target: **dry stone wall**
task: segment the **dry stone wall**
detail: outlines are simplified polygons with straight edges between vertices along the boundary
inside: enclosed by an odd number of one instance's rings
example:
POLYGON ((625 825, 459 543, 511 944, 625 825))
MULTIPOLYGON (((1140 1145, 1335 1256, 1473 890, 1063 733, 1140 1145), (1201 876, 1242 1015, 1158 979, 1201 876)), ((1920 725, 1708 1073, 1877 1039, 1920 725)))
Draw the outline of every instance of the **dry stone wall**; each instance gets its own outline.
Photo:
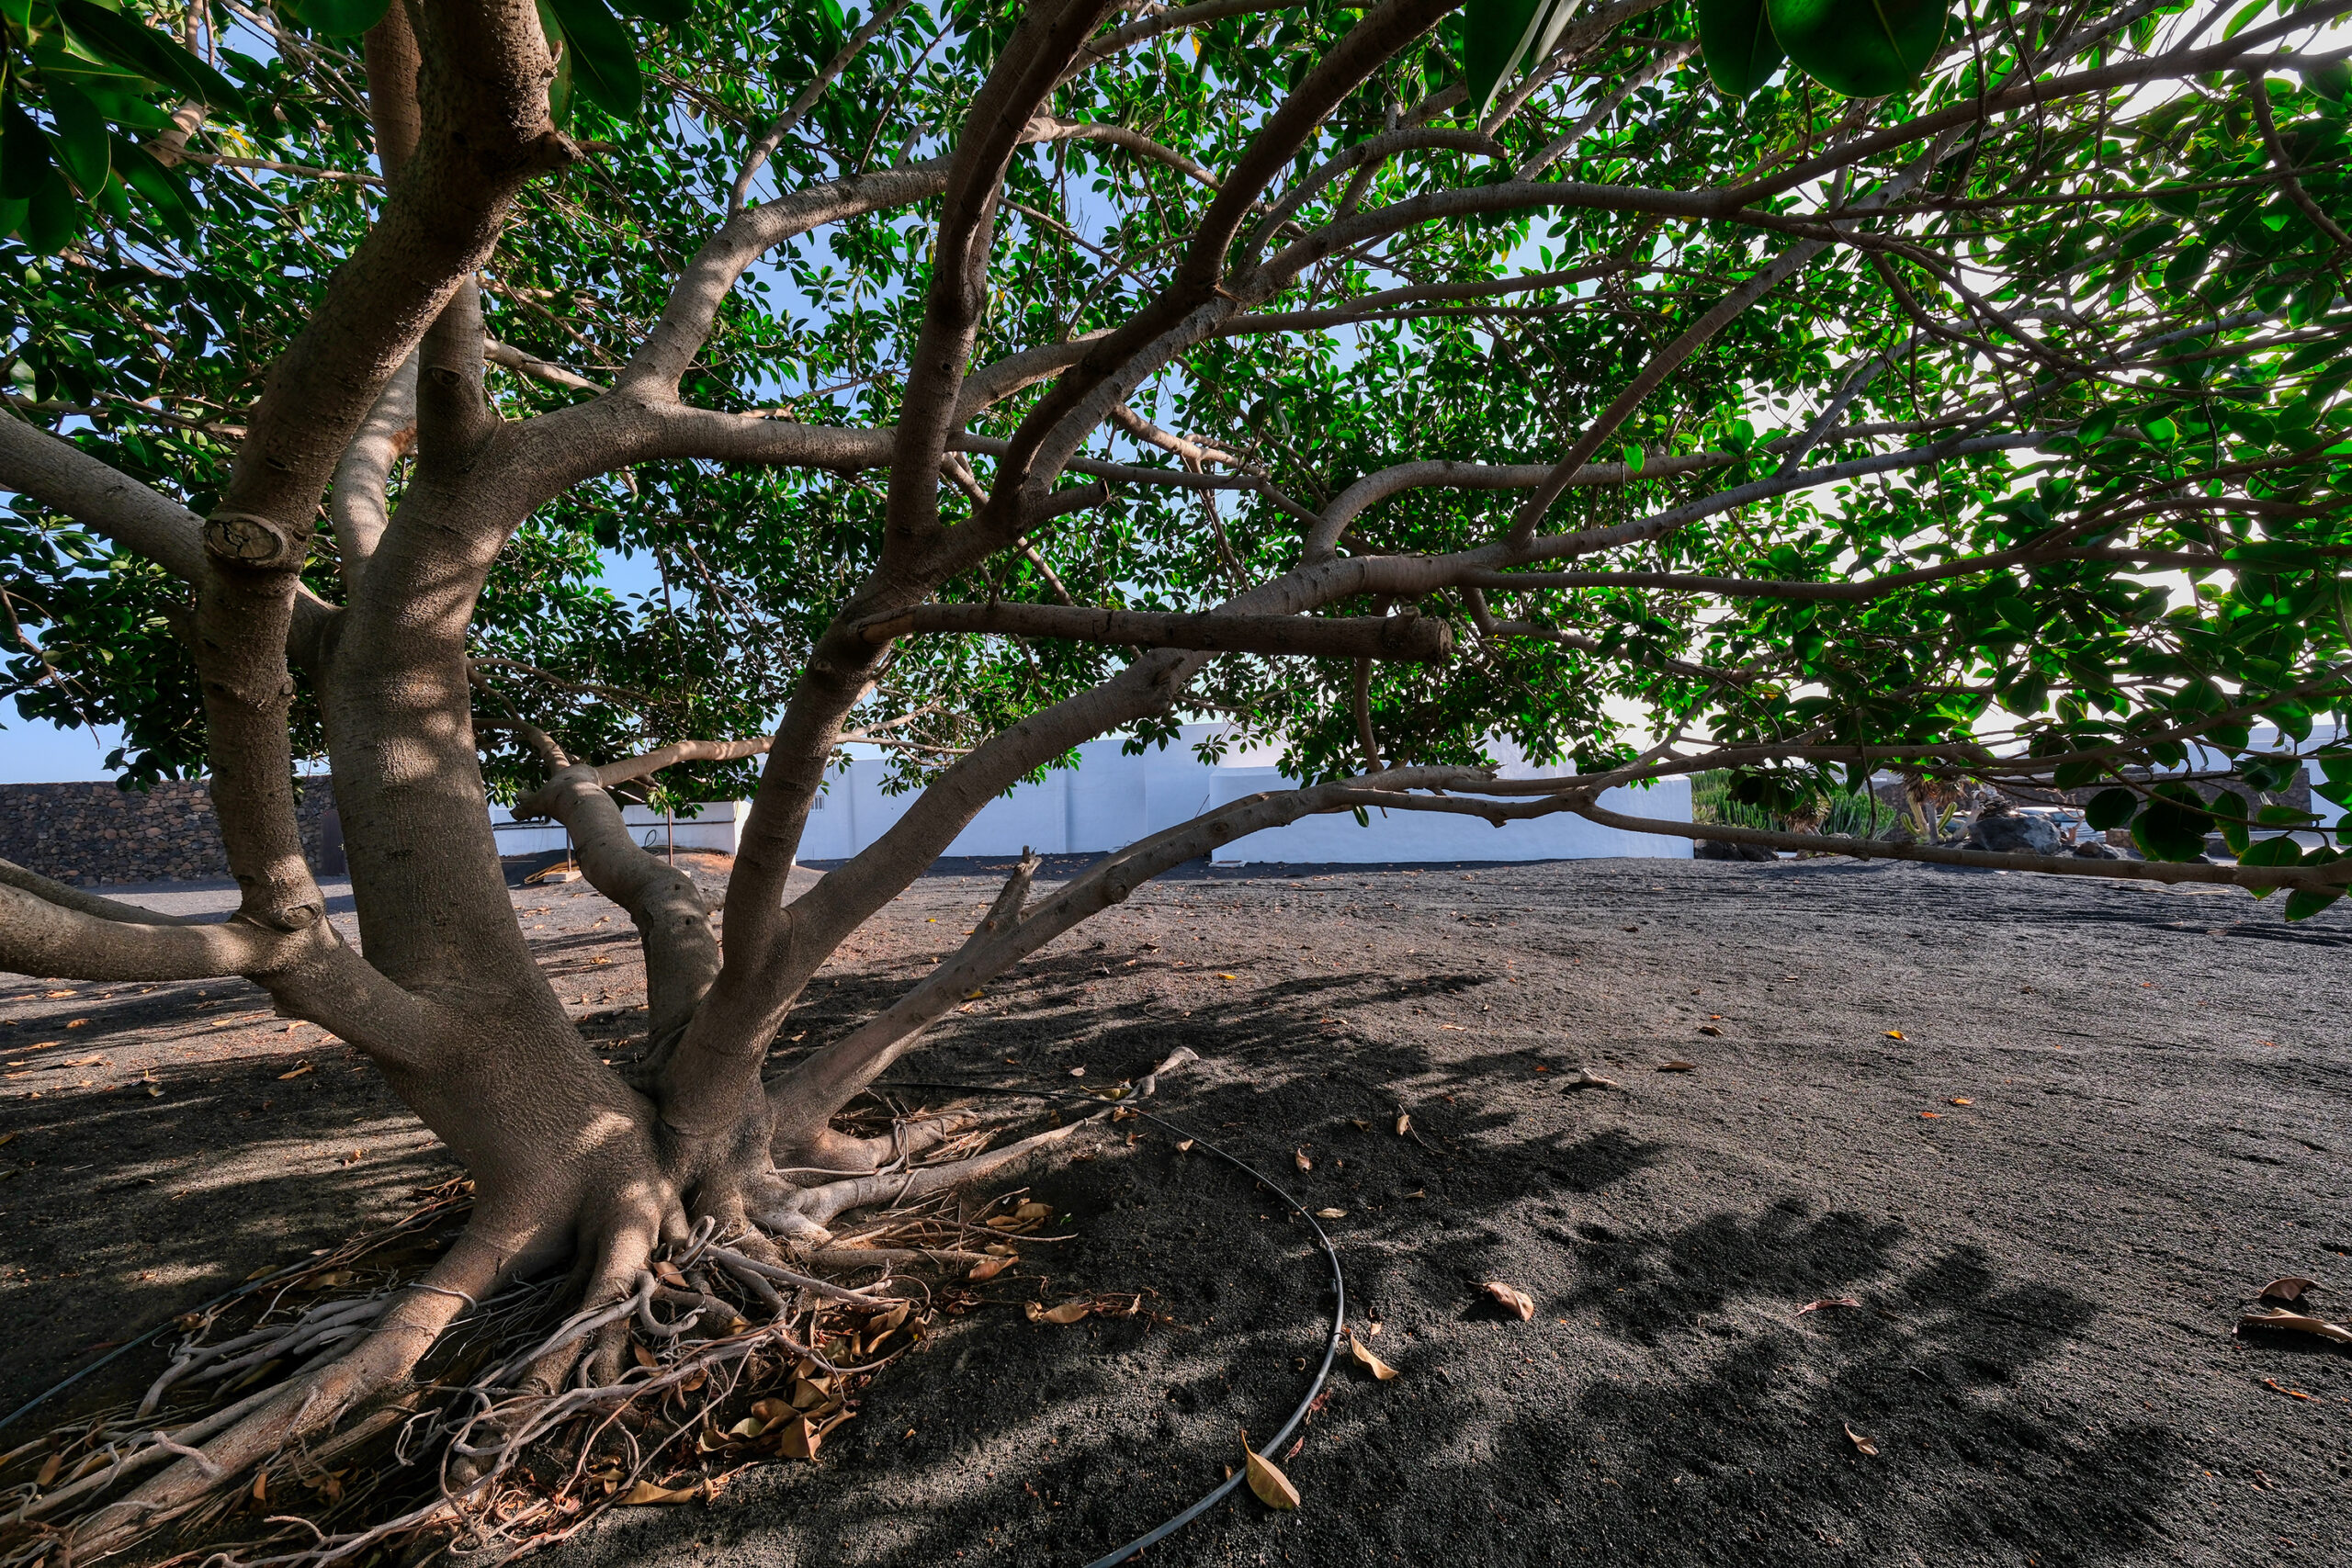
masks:
MULTIPOLYGON (((229 874, 206 781, 167 781, 148 791, 123 791, 107 783, 0 784, 0 857, 71 886, 94 886, 225 879, 229 874)), ((339 827, 333 820, 333 794, 323 775, 298 781, 299 811, 305 852, 313 867, 340 869, 339 827)))

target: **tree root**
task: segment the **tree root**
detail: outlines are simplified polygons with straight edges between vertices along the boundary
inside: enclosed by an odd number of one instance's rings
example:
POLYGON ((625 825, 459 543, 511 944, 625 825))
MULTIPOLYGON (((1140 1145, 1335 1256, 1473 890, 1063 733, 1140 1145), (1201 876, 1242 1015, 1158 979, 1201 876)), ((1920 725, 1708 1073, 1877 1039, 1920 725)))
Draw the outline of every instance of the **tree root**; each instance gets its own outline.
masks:
MULTIPOLYGON (((844 1161, 808 1186, 808 1168, 765 1172, 689 1225, 635 1212, 608 1218, 570 1274, 504 1285, 516 1247, 492 1245, 484 1213, 423 1271, 349 1247, 241 1313, 224 1311, 189 1321, 189 1335, 142 1396, 0 1460, 0 1481, 16 1468, 39 1472, 0 1496, 0 1568, 29 1568, 145 1550, 165 1531, 209 1547, 208 1563, 319 1568, 427 1535, 505 1552, 558 1539, 682 1466, 811 1456, 876 1370, 923 1335, 937 1308, 910 1268, 971 1269, 1003 1258, 1010 1239, 1041 1223, 961 1203, 960 1190, 1055 1145, 1156 1086, 1156 1075, 1192 1058, 1182 1051, 1138 1084, 1112 1090, 1098 1111, 987 1150, 975 1147, 1001 1127, 966 1112, 903 1122, 884 1138, 835 1137, 822 1153, 844 1161), (360 1294, 309 1294, 357 1274, 370 1277, 360 1294), (881 1210, 871 1222, 842 1235, 830 1228, 853 1211, 881 1210)), ((463 1210, 446 1191, 428 1210, 445 1223, 463 1210)), ((389 1231, 390 1250, 416 1246, 414 1227, 389 1231)))

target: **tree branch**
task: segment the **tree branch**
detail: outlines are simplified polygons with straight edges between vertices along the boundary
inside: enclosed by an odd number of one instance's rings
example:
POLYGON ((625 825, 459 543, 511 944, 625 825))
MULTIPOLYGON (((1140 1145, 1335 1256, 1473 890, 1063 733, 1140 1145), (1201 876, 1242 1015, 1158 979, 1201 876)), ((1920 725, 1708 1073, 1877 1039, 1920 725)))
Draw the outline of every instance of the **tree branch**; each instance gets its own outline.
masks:
POLYGON ((857 635, 872 645, 923 633, 995 634, 1144 648, 1190 649, 1209 651, 1444 662, 1453 652, 1453 628, 1442 619, 1414 615, 1336 618, 1241 615, 1219 612, 1162 613, 997 602, 987 604, 930 604, 853 623, 857 635))

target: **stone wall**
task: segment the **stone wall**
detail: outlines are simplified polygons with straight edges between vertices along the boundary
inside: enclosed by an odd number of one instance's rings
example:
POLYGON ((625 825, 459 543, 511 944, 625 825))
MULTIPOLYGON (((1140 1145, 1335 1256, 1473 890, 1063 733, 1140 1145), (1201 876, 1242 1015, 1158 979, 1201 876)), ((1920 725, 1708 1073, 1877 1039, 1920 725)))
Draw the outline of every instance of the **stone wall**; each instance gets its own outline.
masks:
MULTIPOLYGON (((119 790, 107 783, 0 784, 0 857, 62 882, 85 886, 224 879, 229 875, 206 781, 169 781, 145 792, 119 790)), ((324 775, 298 781, 299 814, 306 854, 314 867, 341 869, 339 824, 334 823, 332 788, 324 775)))

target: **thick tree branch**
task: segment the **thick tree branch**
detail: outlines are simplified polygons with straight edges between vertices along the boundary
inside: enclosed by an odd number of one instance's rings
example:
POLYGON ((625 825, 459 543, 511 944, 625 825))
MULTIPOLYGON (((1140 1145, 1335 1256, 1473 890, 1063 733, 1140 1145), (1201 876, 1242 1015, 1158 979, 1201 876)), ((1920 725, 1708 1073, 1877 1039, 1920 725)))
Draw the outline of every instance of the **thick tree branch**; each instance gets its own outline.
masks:
POLYGON ((1452 626, 1441 619, 1411 615, 1339 618, 1199 613, 1141 612, 1000 602, 985 604, 929 604, 854 623, 856 635, 876 645, 904 636, 928 633, 988 634, 1050 638, 1129 647, 1440 662, 1453 656, 1452 626))

